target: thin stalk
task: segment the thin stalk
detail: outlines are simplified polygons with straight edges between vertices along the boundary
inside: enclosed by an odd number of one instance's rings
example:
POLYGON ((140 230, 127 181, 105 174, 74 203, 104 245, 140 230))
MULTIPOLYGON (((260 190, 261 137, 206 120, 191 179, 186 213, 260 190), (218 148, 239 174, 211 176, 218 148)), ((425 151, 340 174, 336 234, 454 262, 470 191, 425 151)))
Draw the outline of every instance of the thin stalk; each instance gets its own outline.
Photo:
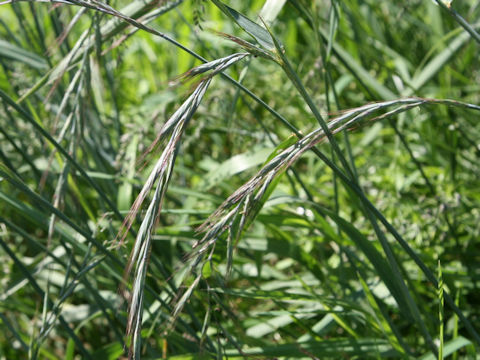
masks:
POLYGON ((465 29, 478 44, 480 44, 480 34, 477 32, 475 30, 467 21, 450 6, 445 5, 443 1, 439 0, 435 0, 435 1, 439 6, 453 17, 459 25, 465 29))
POLYGON ((42 127, 34 120, 28 112, 12 100, 4 91, 0 89, 0 96, 4 102, 13 107, 16 111, 20 113, 24 119, 28 121, 34 128, 56 148, 71 164, 85 179, 97 192, 100 196, 112 210, 116 217, 123 221, 123 217, 120 213, 115 205, 106 195, 101 189, 91 178, 86 172, 58 142, 42 127))
MULTIPOLYGON (((309 95, 307 91, 282 50, 273 36, 272 37, 277 47, 277 53, 281 60, 280 64, 287 75, 293 83, 311 110, 336 153, 345 170, 347 171, 352 183, 359 184, 353 173, 349 165, 334 138, 333 134, 321 115, 318 109, 309 95)), ((367 207, 364 207, 366 215, 372 225, 377 236, 384 250, 394 274, 397 279, 396 283, 400 284, 402 293, 409 309, 413 313, 417 323, 434 353, 436 353, 436 348, 425 324, 421 319, 420 312, 407 287, 402 278, 399 265, 395 258, 392 250, 382 230, 379 228, 375 217, 367 207)), ((361 200, 366 199, 362 191, 358 186, 359 191, 362 195, 361 200)))
POLYGON ((339 146, 327 124, 321 115, 318 109, 308 93, 303 84, 294 70, 287 58, 280 49, 279 51, 281 60, 281 65, 283 69, 309 107, 327 137, 335 152, 348 174, 351 179, 355 179, 354 175, 339 146))

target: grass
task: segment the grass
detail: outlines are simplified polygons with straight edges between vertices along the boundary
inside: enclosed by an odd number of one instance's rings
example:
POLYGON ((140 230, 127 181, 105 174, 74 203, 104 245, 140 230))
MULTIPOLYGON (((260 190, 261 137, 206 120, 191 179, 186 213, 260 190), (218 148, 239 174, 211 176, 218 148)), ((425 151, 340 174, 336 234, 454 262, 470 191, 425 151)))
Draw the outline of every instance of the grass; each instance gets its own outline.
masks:
POLYGON ((0 145, 0 257, 2 261, 0 305, 0 359, 118 359, 368 358, 475 359, 480 345, 478 301, 479 220, 478 144, 479 84, 479 6, 474 2, 413 1, 406 3, 364 1, 209 1, 111 2, 68 0, 51 3, 6 1, 0 6, 0 145))

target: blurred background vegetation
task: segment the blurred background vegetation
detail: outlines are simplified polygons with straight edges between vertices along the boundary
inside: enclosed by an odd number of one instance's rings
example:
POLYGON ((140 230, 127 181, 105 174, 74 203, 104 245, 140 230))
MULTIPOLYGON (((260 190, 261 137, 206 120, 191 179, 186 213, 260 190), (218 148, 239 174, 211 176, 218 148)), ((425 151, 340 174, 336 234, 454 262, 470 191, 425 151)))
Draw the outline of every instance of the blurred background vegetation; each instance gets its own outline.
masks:
MULTIPOLYGON (((173 171, 151 238, 146 278, 140 287, 124 271, 147 207, 142 205, 122 246, 117 246, 124 219, 163 151, 165 140, 150 150, 166 122, 204 78, 183 81, 178 76, 207 61, 244 51, 235 37, 255 43, 234 18, 228 17, 220 1, 182 0, 100 2, 69 0, 55 2, 17 1, 0 5, 0 334, 0 359, 115 359, 129 356, 144 359, 277 358, 369 358, 476 359, 480 341, 480 247, 479 116, 475 109, 428 102, 410 110, 376 119, 392 108, 361 118, 334 137, 345 163, 330 141, 321 141, 314 151, 306 151, 270 188, 255 219, 245 229, 232 227, 217 239, 197 269, 189 264, 193 244, 204 236, 196 229, 233 193, 251 178, 278 152, 290 149, 283 141, 307 134, 349 110, 369 104, 411 97, 452 100, 480 105, 479 1, 454 1, 450 7, 427 0, 391 1, 350 0, 226 1, 222 2, 263 27, 263 20, 284 48, 263 50, 287 58, 308 96, 302 93, 281 64, 255 54, 233 64, 224 73, 236 81, 217 74, 180 139, 173 171), (122 298, 129 293, 143 295, 141 345, 125 336, 128 315, 136 312, 122 298), (311 98, 323 120, 307 104, 311 98)), ((146 200, 156 202, 152 191, 146 200)))

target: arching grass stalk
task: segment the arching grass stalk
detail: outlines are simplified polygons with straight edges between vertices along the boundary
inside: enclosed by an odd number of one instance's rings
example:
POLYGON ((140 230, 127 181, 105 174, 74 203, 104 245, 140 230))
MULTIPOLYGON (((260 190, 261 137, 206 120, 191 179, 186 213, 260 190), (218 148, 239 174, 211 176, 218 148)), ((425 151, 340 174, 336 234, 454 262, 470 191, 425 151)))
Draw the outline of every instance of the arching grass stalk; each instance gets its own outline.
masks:
MULTIPOLYGON (((355 177, 346 159, 343 155, 329 128, 320 113, 318 109, 285 55, 284 50, 280 43, 270 31, 267 27, 275 47, 279 62, 277 61, 295 86, 319 123, 323 131, 323 135, 328 139, 335 152, 347 173, 348 180, 355 186, 353 189, 357 194, 363 206, 363 210, 366 216, 372 225, 388 259, 389 264, 392 268, 396 286, 402 297, 395 297, 401 308, 403 302, 407 307, 403 310, 412 315, 424 336, 433 353, 437 355, 437 349, 422 317, 420 311, 409 290, 402 276, 400 267, 383 231, 379 227, 377 222, 378 216, 378 211, 372 212, 370 207, 374 207, 364 194, 355 177)), ((413 252, 405 241, 402 239, 401 243, 404 248, 406 247, 410 256, 414 258, 417 263, 427 276, 427 269, 413 252)), ((478 340, 480 340, 477 333, 469 323, 467 327, 474 337, 478 340)), ((399 112, 407 111, 408 106, 403 109, 398 109, 386 114, 387 117, 399 112)), ((450 306, 455 307, 452 300, 447 297, 450 306)), ((392 233, 398 235, 394 229, 387 229, 392 233)), ((476 108, 475 105, 470 104, 469 107, 476 108)), ((432 273, 431 279, 435 279, 432 273)), ((420 102, 412 107, 422 103, 420 102)))
MULTIPOLYGON (((214 76, 220 73, 233 64, 248 56, 248 53, 238 53, 202 65, 188 72, 183 76, 188 77, 206 74, 189 97, 163 126, 153 145, 164 139, 169 133, 170 136, 161 155, 148 178, 124 222, 119 243, 123 243, 130 227, 147 196, 156 184, 155 191, 139 230, 125 270, 124 280, 128 278, 133 269, 132 291, 130 295, 126 295, 129 301, 127 325, 126 333, 129 345, 129 359, 139 359, 141 351, 141 331, 145 282, 153 233, 160 216, 163 202, 173 170, 177 153, 186 127, 198 108, 214 76)), ((190 292, 196 287, 192 285, 190 292)))
MULTIPOLYGON (((202 239, 196 243, 190 256, 192 260, 189 265, 191 271, 197 271, 197 267, 203 266, 205 253, 213 247, 220 238, 228 231, 230 236, 238 237, 243 230, 247 220, 259 212, 255 205, 261 201, 270 183, 288 168, 306 152, 322 141, 326 139, 326 133, 320 128, 313 131, 280 153, 271 160, 254 176, 225 200, 223 204, 215 211, 198 230, 206 232, 202 239)), ((480 107, 475 105, 451 100, 409 98, 370 104, 357 108, 348 110, 328 123, 328 129, 333 135, 345 129, 351 129, 366 121, 373 121, 391 117, 401 112, 417 107, 429 105, 446 105, 472 109, 480 112, 480 107), (372 116, 376 111, 385 109, 391 106, 398 106, 394 109, 377 116, 372 116)), ((407 252, 423 271, 429 281, 437 285, 437 281, 434 276, 406 243, 401 243, 407 252)), ((460 318, 473 337, 478 340, 478 335, 473 327, 461 312, 455 304, 451 303, 448 294, 444 293, 445 298, 453 310, 460 318)), ((402 294, 397 278, 393 283, 385 281, 392 294, 402 294)), ((436 354, 436 346, 431 350, 436 354)), ((384 217, 379 217, 384 224, 384 217)), ((398 303, 403 299, 397 298, 398 303)), ((395 231, 393 235, 398 235, 395 231)))
POLYGON ((432 0, 439 6, 453 17, 458 24, 464 28, 479 45, 480 45, 480 34, 456 11, 455 10, 451 5, 451 1, 446 4, 446 1, 438 0, 432 0))

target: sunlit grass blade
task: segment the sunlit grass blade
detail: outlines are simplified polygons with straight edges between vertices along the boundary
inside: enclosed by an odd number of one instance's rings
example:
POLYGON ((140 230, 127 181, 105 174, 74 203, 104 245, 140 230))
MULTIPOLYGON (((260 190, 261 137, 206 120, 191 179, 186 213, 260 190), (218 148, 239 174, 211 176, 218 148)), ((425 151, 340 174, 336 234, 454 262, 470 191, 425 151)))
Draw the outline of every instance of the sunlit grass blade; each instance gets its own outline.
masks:
POLYGON ((446 64, 452 60, 452 59, 467 42, 470 38, 467 34, 461 33, 447 45, 447 47, 438 54, 425 65, 422 69, 418 69, 416 74, 413 77, 411 82, 412 90, 407 90, 405 94, 408 96, 413 94, 420 90, 430 79, 443 69, 446 64))
POLYGON ((8 58, 11 61, 19 61, 24 63, 33 68, 40 70, 44 70, 47 68, 47 64, 45 60, 36 54, 26 50, 18 47, 4 40, 0 40, 0 57, 8 58))

